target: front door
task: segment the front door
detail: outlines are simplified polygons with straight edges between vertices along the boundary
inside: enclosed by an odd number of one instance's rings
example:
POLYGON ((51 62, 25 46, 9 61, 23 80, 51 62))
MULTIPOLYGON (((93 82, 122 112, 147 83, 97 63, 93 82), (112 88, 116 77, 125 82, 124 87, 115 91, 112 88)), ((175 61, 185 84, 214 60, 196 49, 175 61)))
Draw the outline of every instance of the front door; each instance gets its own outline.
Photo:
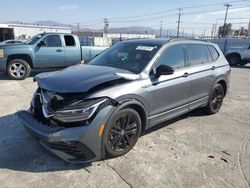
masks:
POLYGON ((40 46, 36 46, 35 52, 36 66, 38 68, 44 68, 63 67, 64 65, 64 48, 63 48, 60 36, 55 34, 53 35, 49 35, 42 39, 44 42, 45 40, 46 45, 44 46, 38 47, 40 46))
POLYGON ((175 70, 172 75, 162 75, 157 79, 154 74, 150 77, 150 86, 145 88, 147 91, 144 97, 149 102, 150 114, 150 118, 149 116, 151 126, 172 118, 184 113, 188 111, 188 107, 190 84, 188 74, 188 67, 186 66, 183 45, 175 45, 169 47, 162 53, 157 61, 154 66, 155 68, 163 64, 173 67, 175 70))

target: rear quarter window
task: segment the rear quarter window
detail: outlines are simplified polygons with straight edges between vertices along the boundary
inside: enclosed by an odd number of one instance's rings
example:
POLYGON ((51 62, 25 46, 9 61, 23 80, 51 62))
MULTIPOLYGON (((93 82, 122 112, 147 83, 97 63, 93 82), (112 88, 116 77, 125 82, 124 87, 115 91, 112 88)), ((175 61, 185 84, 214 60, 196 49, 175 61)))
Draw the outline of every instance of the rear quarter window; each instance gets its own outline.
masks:
POLYGON ((69 35, 65 35, 64 37, 65 41, 65 45, 68 46, 75 46, 75 42, 74 37, 69 35))
POLYGON ((215 61, 219 58, 219 54, 217 50, 215 49, 216 48, 210 45, 208 45, 209 50, 211 54, 213 61, 215 61))

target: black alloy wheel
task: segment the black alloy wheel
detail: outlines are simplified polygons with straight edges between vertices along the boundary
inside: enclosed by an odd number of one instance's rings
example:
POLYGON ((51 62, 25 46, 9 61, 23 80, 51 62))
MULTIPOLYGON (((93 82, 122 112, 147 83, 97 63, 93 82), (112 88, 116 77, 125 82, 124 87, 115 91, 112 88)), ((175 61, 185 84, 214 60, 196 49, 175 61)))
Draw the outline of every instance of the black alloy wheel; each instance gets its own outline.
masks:
POLYGON ((106 134, 105 145, 106 153, 111 157, 115 157, 120 156, 126 153, 133 148, 137 141, 140 135, 141 131, 141 120, 139 115, 135 110, 131 109, 124 109, 120 111, 115 115, 114 121, 112 121, 111 125, 106 134))
POLYGON ((207 113, 209 114, 213 114, 217 113, 220 109, 222 105, 224 96, 225 95, 223 87, 221 84, 216 84, 213 89, 211 93, 209 103, 207 107, 206 108, 207 113))

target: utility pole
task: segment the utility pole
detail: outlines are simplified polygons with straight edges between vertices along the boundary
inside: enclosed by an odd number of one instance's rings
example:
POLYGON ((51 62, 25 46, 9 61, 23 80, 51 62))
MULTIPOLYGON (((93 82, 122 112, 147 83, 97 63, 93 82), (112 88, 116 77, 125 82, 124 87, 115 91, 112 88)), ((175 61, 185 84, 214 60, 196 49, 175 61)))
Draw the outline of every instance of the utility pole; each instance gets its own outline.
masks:
POLYGON ((78 35, 80 34, 80 23, 77 23, 77 27, 78 35))
POLYGON ((177 29, 177 39, 179 36, 180 22, 181 18, 181 13, 182 9, 180 8, 178 8, 179 11, 178 18, 177 24, 178 22, 177 29))
POLYGON ((214 32, 215 24, 213 24, 211 32, 211 38, 213 38, 214 34, 214 32))
POLYGON ((108 33, 108 29, 109 23, 107 18, 104 18, 104 34, 106 37, 108 33))
POLYGON ((160 39, 162 36, 162 25, 163 21, 161 19, 160 26, 160 39))
POLYGON ((227 20, 227 16, 229 7, 233 6, 229 4, 225 4, 224 6, 226 6, 226 10, 224 22, 222 34, 222 37, 225 37, 225 25, 227 20))
POLYGON ((204 28, 203 38, 207 37, 206 36, 206 29, 204 28))
POLYGON ((248 35, 246 36, 250 37, 250 21, 249 19, 248 30, 248 35))

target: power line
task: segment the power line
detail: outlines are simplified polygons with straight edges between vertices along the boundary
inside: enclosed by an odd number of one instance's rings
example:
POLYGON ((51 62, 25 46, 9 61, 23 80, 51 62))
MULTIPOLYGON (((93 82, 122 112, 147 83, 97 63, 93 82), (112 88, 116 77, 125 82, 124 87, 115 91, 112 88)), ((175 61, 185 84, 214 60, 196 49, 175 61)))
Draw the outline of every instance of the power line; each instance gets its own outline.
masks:
MULTIPOLYGON (((150 17, 146 18, 135 19, 119 20, 121 21, 117 20, 113 20, 112 22, 112 18, 110 21, 113 23, 117 22, 121 23, 128 22, 138 22, 151 20, 158 19, 173 17, 179 14, 177 13, 173 14, 167 14, 159 16, 150 17)), ((192 12, 182 12, 182 15, 189 15, 201 13, 210 13, 219 11, 223 11, 225 9, 217 9, 215 10, 204 10, 192 12)), ((243 7, 237 7, 229 10, 232 10, 240 8, 245 8, 250 6, 245 6, 243 7)), ((179 10, 178 8, 177 10, 179 10)))
MULTIPOLYGON (((125 17, 109 18, 111 21, 120 20, 121 20, 121 21, 125 19, 126 20, 132 18, 136 18, 152 16, 162 14, 166 14, 164 13, 169 12, 176 11, 176 8, 172 9, 170 9, 156 12, 148 14, 144 14, 131 16, 125 17)), ((238 0, 236 1, 229 1, 222 3, 217 3, 205 4, 201 5, 193 6, 180 7, 180 8, 185 9, 191 9, 196 8, 209 7, 219 5, 223 5, 225 3, 231 3, 231 4, 233 3, 246 2, 246 0, 238 0)))
POLYGON ((237 1, 229 1, 222 3, 214 3, 201 5, 193 6, 181 7, 182 9, 186 9, 199 8, 211 6, 213 6, 225 4, 232 3, 230 4, 242 2, 246 2, 246 0, 239 0, 237 1))
MULTIPOLYGON (((116 18, 110 18, 111 22, 138 22, 157 19, 161 19, 167 17, 172 17, 176 16, 177 12, 176 14, 166 14, 167 11, 167 13, 172 12, 177 10, 179 9, 167 9, 169 10, 160 11, 148 14, 144 14, 133 16, 124 17, 116 18), (142 18, 140 19, 133 19, 135 18, 142 18)), ((98 25, 102 23, 101 19, 94 19, 94 20, 78 22, 74 24, 79 24, 82 26, 86 27, 91 26, 98 25)), ((183 9, 190 9, 206 7, 210 7, 223 4, 223 3, 212 3, 208 4, 205 4, 193 6, 180 7, 183 9)), ((223 9, 220 9, 216 10, 205 10, 193 12, 182 12, 182 15, 194 14, 210 12, 212 11, 214 11, 212 12, 224 10, 223 9)), ((235 1, 228 1, 224 3, 230 3, 233 4, 237 3, 241 3, 248 2, 245 0, 239 0, 235 1)), ((242 8, 247 7, 245 6, 243 7, 239 7, 237 8, 242 8)))

